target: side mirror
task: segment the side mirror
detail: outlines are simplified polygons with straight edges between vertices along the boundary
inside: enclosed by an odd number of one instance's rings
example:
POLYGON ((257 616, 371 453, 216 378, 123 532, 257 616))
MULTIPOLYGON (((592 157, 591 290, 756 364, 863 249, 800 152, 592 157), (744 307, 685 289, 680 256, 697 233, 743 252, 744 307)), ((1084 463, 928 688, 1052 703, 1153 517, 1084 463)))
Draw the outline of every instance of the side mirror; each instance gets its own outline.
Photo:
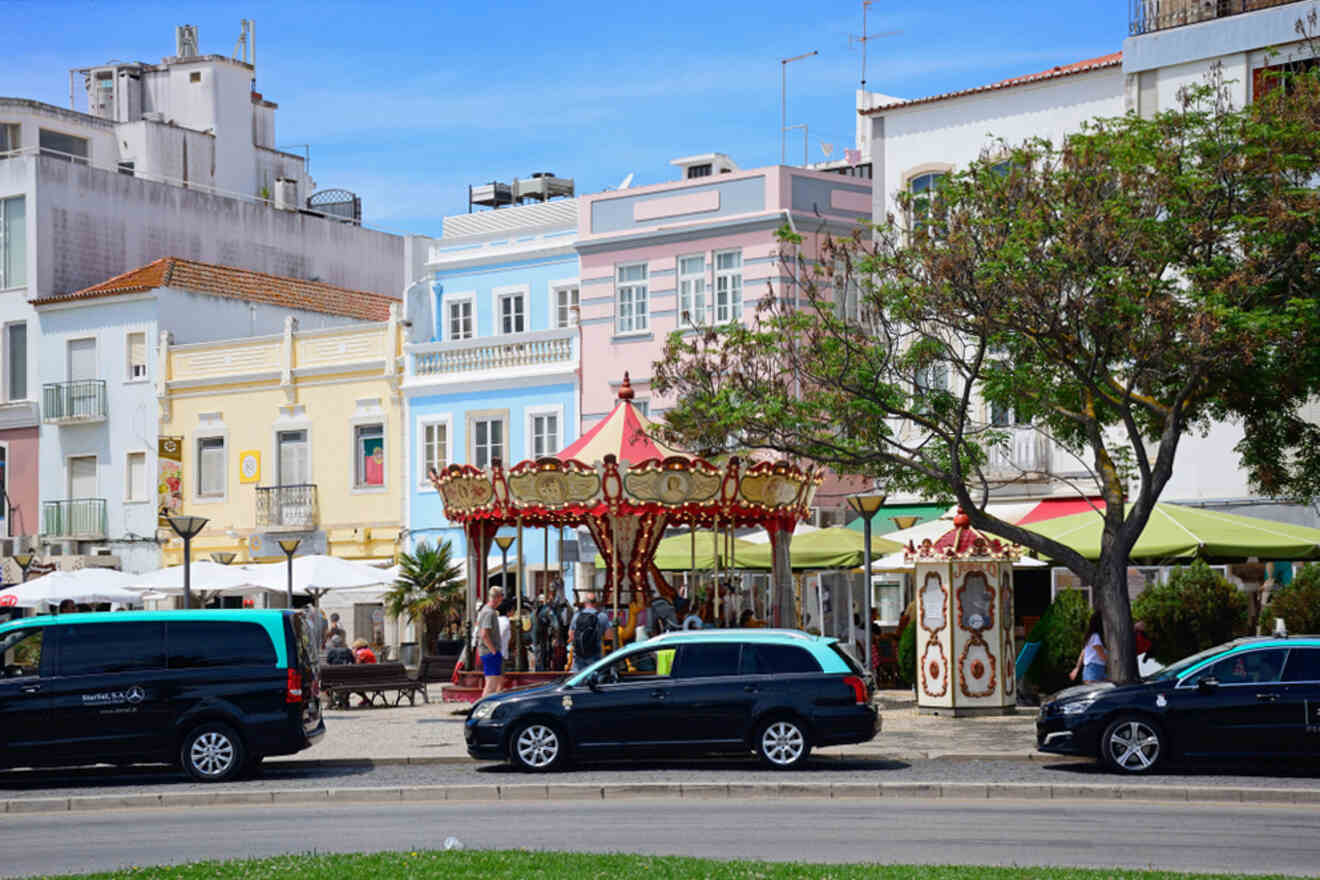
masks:
POLYGON ((598 691, 600 688, 600 680, 598 672, 594 672, 588 676, 585 682, 588 688, 593 691, 598 691))
POLYGON ((1219 689, 1219 681, 1213 677, 1207 677, 1200 680, 1197 685, 1198 692, 1204 694, 1213 693, 1219 689))

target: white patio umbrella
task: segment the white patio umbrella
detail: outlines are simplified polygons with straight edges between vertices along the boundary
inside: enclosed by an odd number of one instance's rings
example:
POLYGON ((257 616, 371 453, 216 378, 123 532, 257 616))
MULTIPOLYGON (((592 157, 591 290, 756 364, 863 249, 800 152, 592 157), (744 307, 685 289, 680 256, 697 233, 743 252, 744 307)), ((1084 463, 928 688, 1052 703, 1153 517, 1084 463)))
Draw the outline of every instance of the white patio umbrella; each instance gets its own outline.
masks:
MULTIPOLYGON (((354 589, 392 583, 397 573, 397 569, 385 569, 363 563, 320 554, 295 557, 293 561, 293 592, 307 594, 317 600, 330 590, 354 589)), ((244 566, 250 578, 268 589, 283 591, 287 589, 288 579, 287 562, 244 566)))
MULTIPOLYGON (((200 593, 208 593, 254 586, 264 586, 253 573, 240 566, 227 566, 207 560, 195 560, 190 565, 191 590, 200 593)), ((180 594, 183 589, 184 567, 180 565, 166 568, 154 572, 135 576, 132 585, 142 589, 150 589, 161 593, 180 594)))
POLYGON ((68 599, 81 604, 90 603, 142 604, 141 595, 127 588, 136 578, 115 570, 98 568, 85 568, 72 571, 55 571, 22 584, 0 591, 0 607, 41 608, 47 606, 56 606, 68 599))

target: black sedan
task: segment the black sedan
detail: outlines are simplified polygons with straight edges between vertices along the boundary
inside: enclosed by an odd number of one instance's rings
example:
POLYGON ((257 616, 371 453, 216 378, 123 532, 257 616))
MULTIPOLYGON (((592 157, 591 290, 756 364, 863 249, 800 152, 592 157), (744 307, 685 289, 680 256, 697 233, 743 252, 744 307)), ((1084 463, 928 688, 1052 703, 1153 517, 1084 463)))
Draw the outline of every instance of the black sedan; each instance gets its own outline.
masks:
POLYGON ((615 652, 561 684, 506 692, 478 701, 465 724, 468 753, 478 759, 506 760, 526 771, 547 771, 561 766, 570 759, 642 754, 756 753, 768 767, 786 769, 802 766, 813 747, 869 741, 879 729, 879 718, 870 701, 870 685, 859 666, 831 640, 789 630, 721 630, 667 634, 615 652))
POLYGON ((1097 757, 1113 770, 1129 773, 1146 773, 1166 759, 1211 757, 1256 758, 1320 758, 1320 637, 1245 638, 1204 651, 1167 667, 1136 684, 1121 686, 1103 683, 1067 689, 1041 707, 1037 725, 1037 748, 1046 752, 1097 757))

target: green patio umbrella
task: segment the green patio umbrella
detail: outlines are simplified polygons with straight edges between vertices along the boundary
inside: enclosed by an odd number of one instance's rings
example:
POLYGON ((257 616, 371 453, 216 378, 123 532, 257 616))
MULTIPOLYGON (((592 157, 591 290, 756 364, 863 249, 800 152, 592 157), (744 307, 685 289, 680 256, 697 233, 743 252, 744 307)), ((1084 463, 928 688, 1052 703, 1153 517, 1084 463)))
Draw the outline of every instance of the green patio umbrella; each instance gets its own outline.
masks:
MULTIPOLYGON (((724 534, 713 537, 711 530, 698 530, 696 534, 696 569, 707 571, 718 569, 748 567, 741 564, 742 557, 750 550, 756 549, 757 545, 738 538, 733 539, 733 560, 724 559, 724 534), (717 539, 720 547, 720 557, 716 557, 713 545, 717 539)), ((692 569, 692 540, 690 534, 679 534, 660 540, 654 556, 654 562, 661 571, 687 571, 692 569)), ((606 566, 602 555, 596 554, 595 567, 603 570, 606 566)))
MULTIPOLYGON (((790 545, 790 564, 794 570, 815 569, 822 570, 858 568, 863 565, 865 540, 862 533, 846 527, 822 528, 794 537, 790 545)), ((771 569, 772 545, 768 543, 756 544, 745 554, 740 551, 737 555, 738 567, 757 569, 771 569)), ((902 549, 902 544, 872 536, 872 555, 874 559, 902 549)))
MULTIPOLYGON (((1157 503, 1142 534, 1130 554, 1132 560, 1152 560, 1202 558, 1219 560, 1255 558, 1277 560, 1320 559, 1320 529, 1169 503, 1157 503)), ((1094 511, 1080 513, 1032 523, 1024 527, 1069 546, 1088 559, 1099 559, 1103 526, 1101 516, 1094 511)))

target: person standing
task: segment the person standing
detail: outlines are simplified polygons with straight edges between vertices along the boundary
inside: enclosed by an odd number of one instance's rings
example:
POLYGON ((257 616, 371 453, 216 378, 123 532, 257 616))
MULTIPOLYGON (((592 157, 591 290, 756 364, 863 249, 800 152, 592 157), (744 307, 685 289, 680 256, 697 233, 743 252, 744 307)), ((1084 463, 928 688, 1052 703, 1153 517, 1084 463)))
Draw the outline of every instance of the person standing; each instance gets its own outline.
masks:
MULTIPOLYGON (((498 618, 500 637, 501 654, 504 665, 508 665, 513 660, 510 650, 512 627, 509 615, 515 608, 515 601, 511 598, 505 598, 500 604, 498 611, 498 618)), ((512 670, 517 671, 517 665, 513 664, 512 670)))
POLYGON ((1106 680, 1106 671, 1107 655, 1103 639, 1103 626, 1100 613, 1096 611, 1091 615, 1084 638, 1083 648, 1078 657, 1077 663, 1068 676, 1075 681, 1080 673, 1084 683, 1092 683, 1106 680))
POLYGON ((482 696, 488 696, 499 691, 502 687, 503 659, 498 609, 504 595, 502 587, 494 586, 488 591, 488 600, 477 615, 477 652, 485 678, 482 696))
POLYGON ((602 656, 602 645, 604 640, 612 637, 612 627, 608 616, 597 608, 595 592, 587 592, 584 597, 584 607, 573 616, 569 628, 569 638, 573 651, 572 672, 580 672, 602 656))

